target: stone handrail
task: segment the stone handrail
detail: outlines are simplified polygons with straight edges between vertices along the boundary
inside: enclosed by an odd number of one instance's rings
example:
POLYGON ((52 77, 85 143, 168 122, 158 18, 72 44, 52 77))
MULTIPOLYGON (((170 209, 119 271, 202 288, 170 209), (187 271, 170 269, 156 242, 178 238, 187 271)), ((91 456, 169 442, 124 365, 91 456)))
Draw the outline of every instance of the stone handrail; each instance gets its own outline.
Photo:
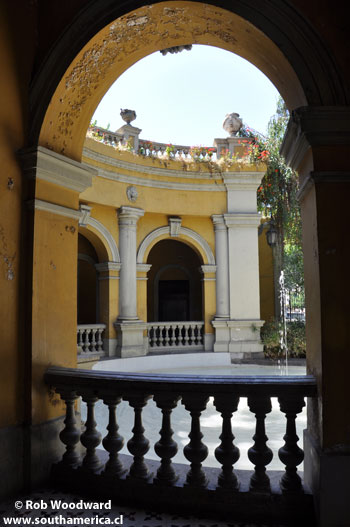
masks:
POLYGON ((213 376, 148 374, 89 371, 56 367, 50 367, 45 374, 45 382, 57 392, 66 403, 67 411, 64 428, 59 437, 66 447, 62 460, 54 469, 55 480, 63 486, 81 492, 94 490, 94 495, 131 499, 134 506, 142 504, 170 506, 175 500, 178 505, 192 507, 192 514, 196 509, 196 499, 200 505, 201 513, 210 509, 245 514, 252 520, 252 507, 247 507, 247 495, 248 489, 258 502, 257 515, 260 507, 278 507, 270 514, 277 514, 289 503, 286 513, 289 519, 305 519, 312 510, 312 496, 305 492, 296 467, 303 461, 304 453, 298 445, 295 424, 296 417, 305 405, 304 397, 317 397, 316 380, 311 376, 213 376), (265 431, 265 417, 271 410, 271 397, 278 397, 281 412, 286 415, 286 432, 283 438, 284 444, 278 451, 279 458, 286 467, 280 481, 280 490, 276 490, 265 469, 274 454, 268 446, 265 431), (252 419, 256 419, 255 434, 247 455, 255 471, 234 471, 233 466, 240 457, 240 451, 234 444, 231 420, 232 414, 236 412, 240 397, 247 397, 252 419), (212 395, 214 406, 222 417, 222 432, 214 454, 222 468, 206 471, 201 465, 208 455, 208 448, 202 441, 200 417, 212 395), (184 448, 184 454, 189 463, 185 476, 186 465, 174 465, 171 460, 179 447, 172 438, 171 413, 180 400, 191 417, 188 443, 184 448), (162 412, 159 441, 153 445, 161 463, 144 461, 150 446, 142 425, 142 410, 151 396, 162 412), (118 455, 125 441, 119 434, 115 409, 123 398, 134 410, 134 426, 127 444, 131 457, 118 455), (101 434, 96 428, 94 413, 95 404, 100 398, 109 409, 109 423, 102 443, 109 456, 97 449, 101 442, 101 434), (75 402, 80 396, 87 405, 87 418, 84 432, 77 423, 75 412, 75 402), (242 492, 238 492, 242 473, 247 473, 249 483, 242 482, 242 492), (87 453, 82 457, 79 442, 85 447, 87 453), (281 489, 285 500, 281 504, 281 489), (154 473, 149 472, 151 464, 154 473))
MULTIPOLYGON (((198 160, 207 160, 216 158, 217 152, 217 147, 212 147, 198 146, 180 145, 163 143, 139 138, 138 141, 138 148, 137 153, 141 155, 150 156, 158 156, 164 154, 168 154, 170 158, 192 158, 198 160)), ((96 126, 89 127, 88 135, 93 135, 94 133, 96 137, 100 138, 103 143, 113 146, 122 145, 124 141, 124 137, 122 133, 109 130, 96 126)))
POLYGON ((168 349, 172 348, 177 349, 202 349, 204 341, 204 322, 190 321, 184 321, 182 322, 152 322, 147 324, 149 347, 151 350, 160 349, 168 349))
POLYGON ((103 341, 102 336, 106 326, 105 324, 81 324, 77 326, 77 342, 78 354, 85 353, 103 353, 103 341))
POLYGON ((217 149, 214 147, 195 147, 191 146, 170 144, 162 143, 146 140, 139 138, 139 149, 138 153, 145 155, 156 155, 161 154, 168 153, 170 157, 177 158, 190 158, 190 157, 204 160, 216 155, 217 149))

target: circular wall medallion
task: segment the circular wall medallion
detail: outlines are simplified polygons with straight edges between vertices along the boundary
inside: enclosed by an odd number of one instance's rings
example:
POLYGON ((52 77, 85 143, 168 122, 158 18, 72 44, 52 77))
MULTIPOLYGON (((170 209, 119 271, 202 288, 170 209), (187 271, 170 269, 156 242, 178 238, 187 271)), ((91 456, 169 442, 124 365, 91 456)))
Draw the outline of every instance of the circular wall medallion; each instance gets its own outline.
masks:
POLYGON ((133 186, 128 186, 126 190, 127 198, 128 196, 129 201, 134 202, 136 201, 138 197, 138 193, 137 188, 133 186))

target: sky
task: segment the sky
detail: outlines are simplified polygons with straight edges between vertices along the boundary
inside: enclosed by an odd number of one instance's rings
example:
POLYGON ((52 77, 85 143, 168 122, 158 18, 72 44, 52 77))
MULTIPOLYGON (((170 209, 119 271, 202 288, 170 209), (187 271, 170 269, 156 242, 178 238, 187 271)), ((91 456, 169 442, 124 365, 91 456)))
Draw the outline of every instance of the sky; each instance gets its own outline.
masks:
POLYGON ((154 53, 137 62, 119 77, 102 99, 91 121, 97 120, 97 125, 106 128, 109 124, 111 130, 115 131, 125 123, 120 116, 120 108, 134 109, 138 117, 131 124, 141 129, 140 138, 159 142, 193 146, 212 146, 214 138, 226 137, 227 133, 221 127, 227 113, 235 112, 239 113, 245 124, 264 134, 270 117, 275 113, 278 95, 278 91, 265 75, 248 61, 228 51, 208 46, 194 45, 190 51, 185 50, 180 53, 163 55, 159 52, 154 53))

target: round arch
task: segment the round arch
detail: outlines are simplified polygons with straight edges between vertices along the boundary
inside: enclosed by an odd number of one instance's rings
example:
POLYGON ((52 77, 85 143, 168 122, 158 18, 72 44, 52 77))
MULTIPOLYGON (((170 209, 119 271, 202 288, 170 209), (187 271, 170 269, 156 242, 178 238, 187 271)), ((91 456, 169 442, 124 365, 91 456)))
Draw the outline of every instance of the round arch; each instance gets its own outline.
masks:
POLYGON ((31 93, 32 118, 31 139, 43 146, 80 161, 87 126, 92 114, 104 94, 115 80, 134 63, 149 54, 164 48, 181 44, 205 44, 220 47, 246 58, 264 72, 275 85, 285 100, 290 110, 305 105, 333 105, 346 104, 346 87, 342 82, 332 55, 311 26, 291 5, 268 0, 261 5, 248 6, 243 0, 239 0, 225 9, 214 5, 218 2, 206 3, 181 1, 159 2, 139 7, 134 0, 128 0, 121 6, 110 0, 103 2, 92 1, 76 18, 50 54, 33 83, 31 93))
POLYGON ((181 227, 177 237, 170 237, 170 226, 165 226, 156 229, 148 234, 143 240, 139 246, 137 253, 137 263, 139 264, 146 263, 148 255, 154 245, 163 239, 175 239, 186 243, 193 248, 199 255, 204 265, 215 265, 215 257, 208 243, 200 234, 186 227, 181 227))
POLYGON ((120 263, 120 254, 116 243, 113 237, 107 228, 100 222, 89 215, 84 221, 84 223, 79 225, 79 230, 92 244, 95 248, 100 262, 104 262, 108 261, 113 262, 120 263))

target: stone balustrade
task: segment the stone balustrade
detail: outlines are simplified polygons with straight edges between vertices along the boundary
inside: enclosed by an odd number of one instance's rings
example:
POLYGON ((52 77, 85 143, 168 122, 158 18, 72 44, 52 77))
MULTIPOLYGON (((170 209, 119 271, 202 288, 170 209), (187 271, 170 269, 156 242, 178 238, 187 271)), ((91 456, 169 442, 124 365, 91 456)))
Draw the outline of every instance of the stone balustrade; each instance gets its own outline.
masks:
POLYGON ((96 354, 104 354, 103 345, 103 333, 106 327, 106 324, 83 324, 77 326, 77 342, 78 354, 87 354, 91 353, 96 354))
MULTIPOLYGON (((147 140, 140 138, 138 140, 138 148, 137 153, 145 156, 156 157, 166 154, 171 158, 178 159, 185 158, 197 160, 197 161, 204 160, 216 159, 217 155, 217 147, 194 146, 170 144, 147 140)), ((115 132, 96 126, 89 127, 88 135, 104 143, 115 147, 119 145, 127 144, 123 133, 119 131, 115 132)), ((133 148, 130 144, 130 149, 133 150, 133 148)))
POLYGON ((204 321, 198 322, 194 321, 188 322, 184 322, 152 322, 147 324, 148 330, 148 337, 149 351, 158 351, 186 349, 198 351, 204 349, 204 321))
POLYGON ((94 497, 116 498, 122 502, 129 502, 136 506, 164 506, 169 509, 189 510, 193 513, 218 513, 255 521, 268 518, 292 521, 299 525, 311 525, 313 512, 312 497, 304 487, 297 468, 305 456, 298 444, 295 421, 305 404, 304 397, 317 397, 316 380, 311 376, 215 376, 148 374, 91 371, 54 367, 50 367, 45 374, 45 380, 65 401, 67 409, 65 427, 59 436, 67 449, 61 460, 53 469, 54 480, 58 486, 81 492, 93 492, 94 497), (234 465, 240 457, 240 450, 235 446, 231 418, 236 411, 241 397, 246 397, 256 425, 248 455, 253 471, 234 471, 234 465), (271 397, 278 397, 281 413, 286 416, 286 431, 283 437, 284 444, 278 451, 278 455, 286 470, 280 474, 278 487, 274 471, 267 472, 266 468, 276 454, 268 447, 265 429, 265 417, 271 410, 271 397), (222 419, 222 431, 214 454, 222 469, 206 469, 202 465, 208 454, 208 445, 204 444, 201 429, 201 416, 211 396, 222 419), (190 430, 186 430, 189 440, 183 450, 189 465, 176 465, 171 462, 180 446, 172 439, 171 414, 180 401, 191 416, 190 430), (118 432, 116 409, 121 400, 128 401, 134 412, 134 424, 127 446, 131 456, 118 455, 125 441, 118 432), (142 421, 142 411, 152 397, 161 411, 159 426, 159 440, 152 446, 146 436, 142 421), (102 444, 107 453, 100 449, 103 430, 97 430, 94 414, 95 403, 100 399, 109 409, 109 423, 102 444), (75 414, 75 402, 80 396, 87 404, 87 418, 83 432, 75 414), (151 445, 159 458, 159 462, 144 460, 151 445), (86 448, 82 458, 80 443, 86 448))

